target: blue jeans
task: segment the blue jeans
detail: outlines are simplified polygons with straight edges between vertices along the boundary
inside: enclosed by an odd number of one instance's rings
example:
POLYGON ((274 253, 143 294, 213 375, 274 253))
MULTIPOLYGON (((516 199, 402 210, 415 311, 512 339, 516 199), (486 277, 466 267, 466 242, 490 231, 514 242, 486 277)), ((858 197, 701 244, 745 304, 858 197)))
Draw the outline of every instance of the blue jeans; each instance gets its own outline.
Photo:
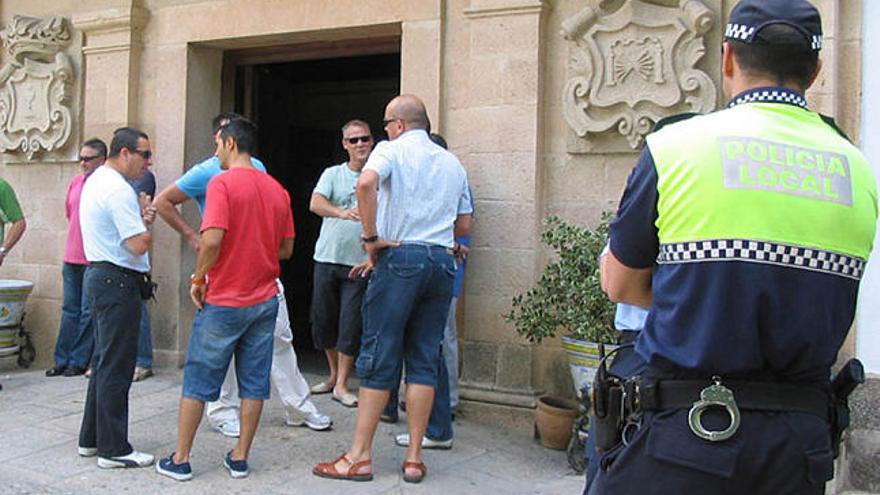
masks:
POLYGON ((86 266, 64 262, 62 267, 63 289, 62 312, 59 331, 54 352, 54 362, 56 367, 70 367, 86 368, 90 362, 94 341, 92 320, 90 308, 83 282, 86 266))
MULTIPOLYGON (((444 332, 443 342, 441 352, 441 362, 434 400, 427 429, 426 436, 432 440, 445 441, 453 438, 452 408, 456 406, 458 401, 457 352, 457 340, 455 318, 457 298, 453 297, 451 301, 444 332), (448 370, 456 370, 455 376, 451 374, 448 370)), ((399 388, 393 388, 384 412, 388 417, 398 417, 399 388)))
POLYGON ((138 352, 136 366, 143 368, 152 368, 153 364, 153 355, 150 320, 147 308, 146 301, 142 299, 141 304, 141 320, 139 329, 138 346, 138 352))
POLYGON ((406 382, 435 387, 440 372, 441 344, 452 292, 456 269, 453 257, 444 247, 415 244, 403 244, 382 250, 368 285, 363 304, 363 329, 361 350, 355 364, 363 387, 380 390, 391 390, 398 387, 402 362, 406 364, 406 382))
POLYGON ((235 356, 235 367, 240 399, 265 400, 270 397, 270 372, 272 363, 274 327, 279 305, 277 297, 273 296, 265 302, 245 307, 234 307, 205 304, 203 309, 198 311, 194 320, 185 361, 182 396, 208 402, 217 400, 231 360, 235 356))
POLYGON ((457 407, 459 402, 458 365, 458 349, 456 319, 457 297, 452 297, 444 331, 443 348, 444 359, 448 373, 448 381, 450 401, 451 408, 457 407))
MULTIPOLYGON (((445 441, 453 438, 452 412, 450 394, 448 370, 444 356, 445 350, 441 349, 438 379, 435 389, 435 395, 425 436, 432 440, 445 441)), ((391 391, 390 397, 383 414, 396 418, 398 416, 399 388, 395 387, 391 391)))

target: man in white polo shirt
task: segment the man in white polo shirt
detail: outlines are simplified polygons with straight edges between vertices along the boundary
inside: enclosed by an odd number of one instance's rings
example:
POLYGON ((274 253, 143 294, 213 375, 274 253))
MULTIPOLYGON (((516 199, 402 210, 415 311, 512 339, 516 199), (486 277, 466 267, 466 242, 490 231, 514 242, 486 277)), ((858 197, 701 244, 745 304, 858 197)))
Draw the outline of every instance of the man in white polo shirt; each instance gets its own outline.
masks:
POLYGON ((141 131, 130 128, 119 128, 114 133, 107 162, 94 172, 83 188, 80 204, 80 219, 85 255, 90 264, 86 270, 84 283, 94 319, 95 349, 93 373, 89 383, 79 440, 79 455, 86 457, 98 455, 97 465, 102 468, 144 467, 152 464, 154 457, 150 454, 135 451, 128 441, 128 395, 135 366, 142 298, 145 294, 150 266, 148 253, 151 243, 151 235, 148 229, 155 217, 155 208, 139 204, 138 198, 126 179, 139 179, 151 164, 151 150, 148 136, 141 131))

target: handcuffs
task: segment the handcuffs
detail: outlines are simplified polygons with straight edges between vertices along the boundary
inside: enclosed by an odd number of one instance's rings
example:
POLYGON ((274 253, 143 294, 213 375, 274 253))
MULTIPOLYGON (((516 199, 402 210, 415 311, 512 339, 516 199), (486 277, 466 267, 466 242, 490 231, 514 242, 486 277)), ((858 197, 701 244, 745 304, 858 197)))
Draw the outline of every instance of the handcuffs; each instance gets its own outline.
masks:
POLYGON ((721 384, 721 378, 713 375, 713 384, 708 386, 701 391, 700 396, 701 400, 694 403, 688 414, 688 424, 692 432, 698 437, 713 442, 723 441, 732 437, 740 427, 741 416, 732 391, 721 384), (707 430, 702 423, 702 415, 709 407, 723 407, 729 415, 730 423, 725 430, 707 430))

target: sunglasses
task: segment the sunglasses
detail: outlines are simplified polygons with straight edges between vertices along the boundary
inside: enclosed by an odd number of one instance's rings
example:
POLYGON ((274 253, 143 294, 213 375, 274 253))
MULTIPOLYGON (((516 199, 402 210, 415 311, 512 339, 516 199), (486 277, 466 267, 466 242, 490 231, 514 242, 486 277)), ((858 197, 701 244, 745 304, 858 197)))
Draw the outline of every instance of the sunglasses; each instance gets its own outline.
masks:
POLYGON ((390 119, 383 119, 383 127, 387 127, 389 124, 393 122, 403 120, 399 118, 392 118, 390 119))
POLYGON ((367 143, 371 141, 371 136, 356 136, 354 137, 346 138, 346 140, 349 144, 354 145, 358 143, 358 142, 367 143))
POLYGON ((88 162, 97 159, 101 157, 100 155, 90 156, 83 156, 81 155, 77 157, 80 162, 88 162))
POLYGON ((139 150, 135 149, 130 152, 140 155, 143 159, 147 160, 151 158, 152 154, 151 150, 139 150))

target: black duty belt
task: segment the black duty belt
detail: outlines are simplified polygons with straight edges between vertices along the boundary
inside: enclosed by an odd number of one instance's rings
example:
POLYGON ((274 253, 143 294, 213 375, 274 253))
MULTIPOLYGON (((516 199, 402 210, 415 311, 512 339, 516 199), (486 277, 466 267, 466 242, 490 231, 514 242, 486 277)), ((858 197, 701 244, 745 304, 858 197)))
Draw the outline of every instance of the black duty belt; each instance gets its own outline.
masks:
POLYGON ((109 262, 101 261, 97 261, 95 262, 90 262, 89 266, 107 268, 129 275, 137 277, 144 277, 148 273, 141 272, 131 269, 120 266, 109 262))
MULTIPOLYGON (((819 385, 733 380, 724 380, 722 385, 731 391, 739 409, 759 411, 784 411, 810 413, 828 421, 831 401, 830 390, 819 385)), ((642 378, 629 392, 636 408, 646 411, 652 411, 668 409, 689 408, 701 399, 701 394, 713 380, 653 380, 642 378)))

